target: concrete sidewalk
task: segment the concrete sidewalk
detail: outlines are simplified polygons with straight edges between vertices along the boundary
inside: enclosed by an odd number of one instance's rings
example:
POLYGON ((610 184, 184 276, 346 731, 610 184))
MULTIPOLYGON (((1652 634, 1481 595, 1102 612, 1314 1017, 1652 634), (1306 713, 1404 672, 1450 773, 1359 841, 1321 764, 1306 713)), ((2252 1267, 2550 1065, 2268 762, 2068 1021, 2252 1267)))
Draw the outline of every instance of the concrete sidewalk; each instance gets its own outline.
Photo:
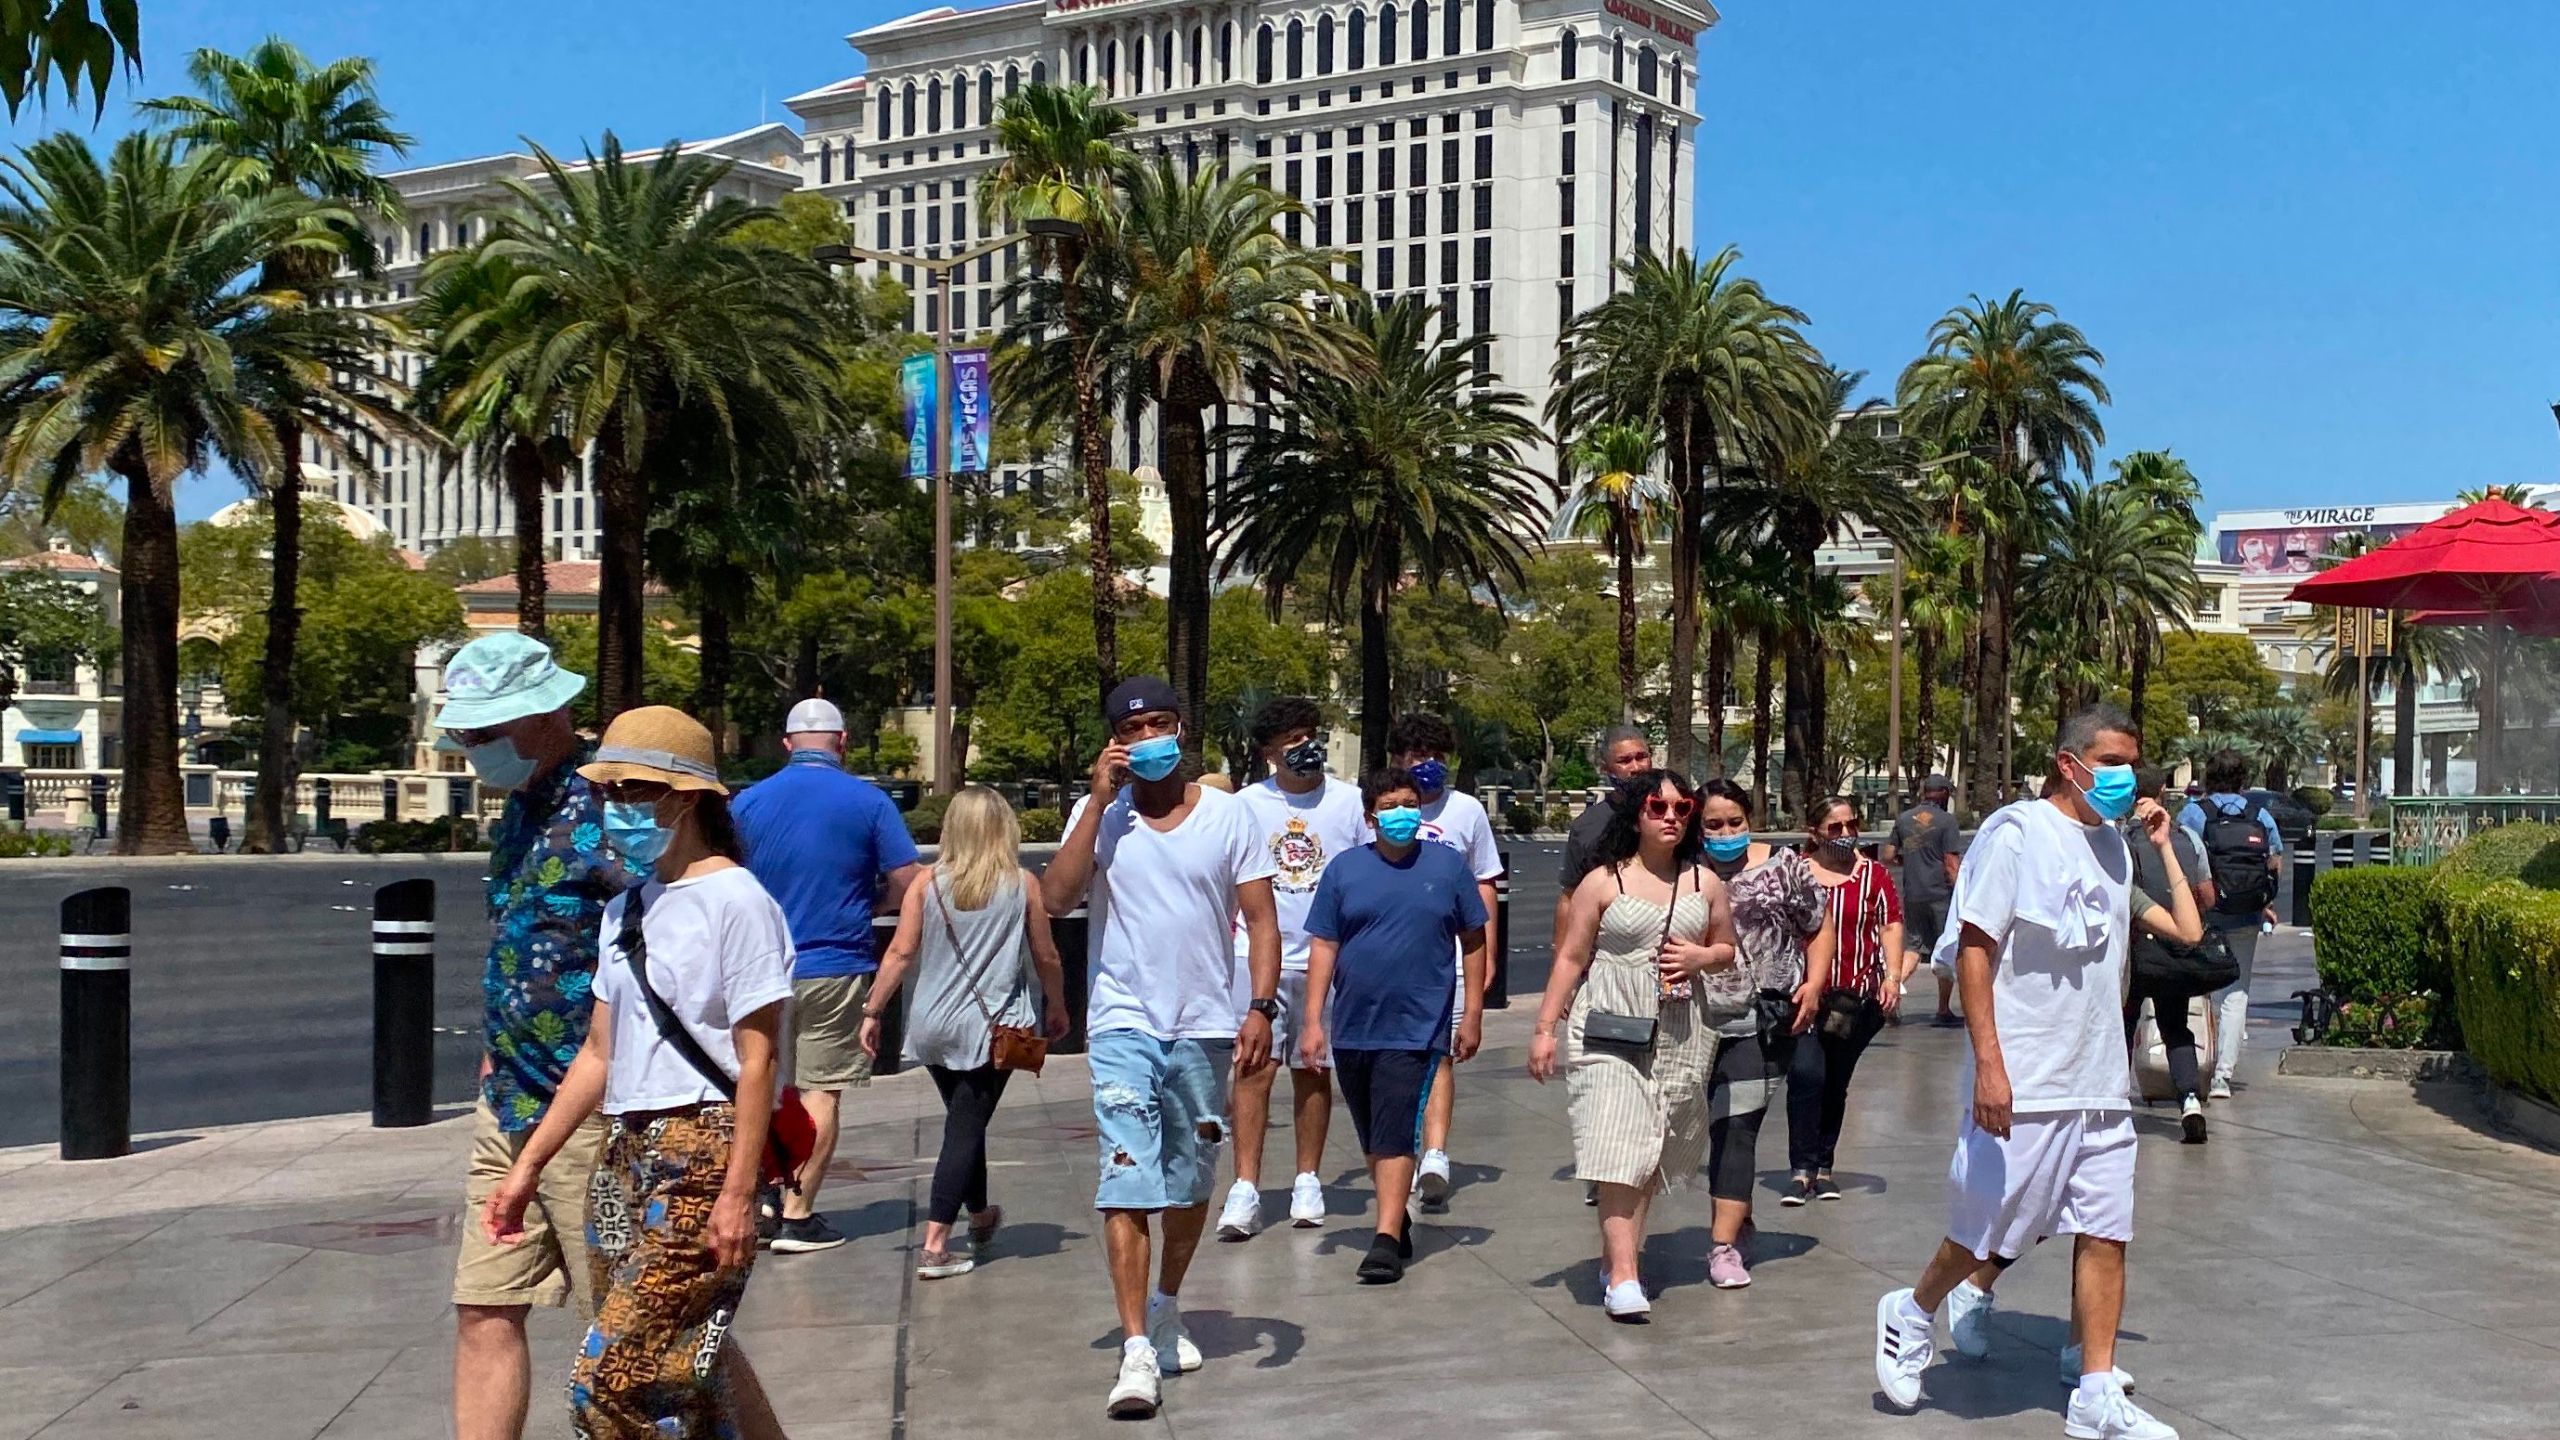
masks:
MULTIPOLYGON (((920 1284, 908 1270, 940 1121, 926 1077, 901 1075, 856 1096, 825 1207, 855 1243, 823 1255, 762 1259, 740 1330, 795 1440, 1163 1433, 1284 1440, 1363 1432, 1403 1436, 2052 1437, 2061 1433, 2055 1366, 2069 1269, 2060 1252, 2032 1257, 2010 1275, 1989 1361, 1941 1361, 1918 1416, 1883 1411, 1869 1362, 1875 1296, 1914 1277, 1939 1234, 1960 1031, 1888 1030, 1859 1072, 1837 1203, 1786 1211, 1764 1195, 1753 1288, 1721 1293, 1705 1285, 1705 1198, 1676 1195, 1657 1208, 1646 1278, 1659 1293, 1651 1326, 1615 1327, 1599 1313, 1595 1224, 1569 1182, 1564 1087, 1534 1085, 1522 1071, 1530 1000, 1489 1024, 1489 1053, 1462 1080, 1456 1200, 1416 1229, 1419 1259, 1402 1286, 1364 1290, 1351 1277, 1369 1232, 1368 1191, 1341 1118, 1328 1153, 1332 1221, 1202 1250, 1184 1299, 1207 1369, 1166 1383, 1167 1412, 1153 1427, 1111 1425, 1100 1416, 1118 1342, 1090 1200, 1096 1156, 1082 1059, 1067 1056, 1008 1094, 992 1147, 1007 1224, 995 1261, 967 1278, 920 1284)), ((2126 1349, 2144 1403, 2192 1437, 2551 1436, 2560 1394, 2560 1158, 2486 1134, 2459 1089, 2275 1077, 2278 1004, 2265 1004, 2238 1101, 2215 1109, 2210 1146, 2178 1146, 2172 1116, 2146 1117, 2126 1349)), ((165 1136, 126 1160, 67 1166, 37 1148, 0 1157, 0 1437, 435 1437, 449 1433, 450 1275, 467 1119, 378 1133, 355 1116, 165 1136)), ((564 1313, 537 1312, 535 1436, 566 1436, 559 1384, 577 1328, 564 1313)), ((1783 1179, 1785 1122, 1773 1114, 1761 1142, 1764 1182, 1783 1179)), ((1268 1214, 1285 1211, 1286 1132, 1273 1135, 1268 1214)))

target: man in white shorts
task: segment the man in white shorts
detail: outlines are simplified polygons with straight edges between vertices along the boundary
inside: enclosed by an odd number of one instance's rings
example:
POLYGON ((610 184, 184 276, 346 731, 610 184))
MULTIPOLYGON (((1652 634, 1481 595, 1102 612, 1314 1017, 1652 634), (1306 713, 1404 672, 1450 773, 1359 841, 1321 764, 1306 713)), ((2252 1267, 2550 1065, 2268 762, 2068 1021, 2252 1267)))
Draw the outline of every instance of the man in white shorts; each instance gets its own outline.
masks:
MULTIPOLYGON (((1953 950, 1970 1044, 1966 1083, 1971 1097, 1951 1164, 1949 1231, 1916 1288, 1890 1292, 1877 1302, 1876 1376, 1889 1404, 1906 1411, 1918 1405, 1940 1304, 1980 1266, 2013 1260, 2049 1234, 2074 1235, 2073 1329, 2084 1354, 2063 1427, 2071 1440, 2176 1440, 2176 1433, 2130 1401, 2113 1362, 2132 1219, 2136 1137, 2129 1110, 2130 1069, 2120 1016, 2132 925, 2191 944, 2202 936, 2189 885, 2175 884, 2175 911, 2163 913, 2133 886, 2131 858, 2116 822, 2135 809, 2139 741, 2122 711, 2098 705, 2065 724, 2043 799, 2013 803, 1987 820, 1968 851, 1940 947, 1953 950)), ((2166 811, 2144 801, 2140 820, 2176 876, 2166 811)))
MULTIPOLYGON (((1279 697, 1263 705, 1251 723, 1250 740, 1272 774, 1238 794, 1273 873, 1272 886, 1281 941, 1282 969, 1270 1062, 1235 1078, 1232 1097, 1236 1177, 1218 1218, 1218 1236, 1227 1242, 1249 1239, 1261 1226, 1260 1182, 1272 1093, 1285 1056, 1292 1080, 1296 1170, 1288 1215, 1301 1228, 1320 1226, 1327 1215, 1320 1170, 1333 1095, 1326 1070, 1307 1068, 1298 1052, 1299 1026, 1305 1013, 1309 943, 1305 922, 1321 876, 1331 859, 1367 843, 1368 829, 1360 787, 1327 775, 1322 711, 1312 698, 1279 697)), ((1250 980, 1250 934, 1240 922, 1234 929, 1238 985, 1250 980)), ((1250 992, 1239 992, 1238 1011, 1247 1008, 1250 992)))
MULTIPOLYGON (((1451 787, 1450 761, 1456 750, 1455 730, 1443 716, 1418 712, 1401 715, 1389 730, 1389 763, 1406 768, 1423 788, 1421 838, 1454 848, 1470 864, 1486 914, 1498 914, 1495 883, 1504 871, 1485 808, 1474 796, 1451 787)), ((1483 995, 1466 984, 1462 954, 1452 946, 1453 991, 1452 1054, 1441 1058, 1427 1098, 1414 1191, 1425 1205, 1445 1205, 1452 1188, 1451 1164, 1447 1149, 1455 1117, 1455 1031, 1469 1014, 1481 1014, 1483 995)), ((1508 945, 1497 926, 1488 942, 1495 947, 1508 945)), ((1501 961, 1498 949, 1488 956, 1487 972, 1501 961)))

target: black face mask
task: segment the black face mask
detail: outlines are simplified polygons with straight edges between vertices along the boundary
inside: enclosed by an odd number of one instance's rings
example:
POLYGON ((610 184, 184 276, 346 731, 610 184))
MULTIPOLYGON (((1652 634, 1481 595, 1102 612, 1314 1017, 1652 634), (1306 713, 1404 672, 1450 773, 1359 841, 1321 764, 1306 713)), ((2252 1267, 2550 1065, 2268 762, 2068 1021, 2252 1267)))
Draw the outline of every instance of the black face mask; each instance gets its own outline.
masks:
POLYGON ((1327 749, 1319 739, 1311 738, 1287 749, 1281 758, 1284 765, 1291 773, 1303 776, 1323 773, 1328 757, 1327 749))

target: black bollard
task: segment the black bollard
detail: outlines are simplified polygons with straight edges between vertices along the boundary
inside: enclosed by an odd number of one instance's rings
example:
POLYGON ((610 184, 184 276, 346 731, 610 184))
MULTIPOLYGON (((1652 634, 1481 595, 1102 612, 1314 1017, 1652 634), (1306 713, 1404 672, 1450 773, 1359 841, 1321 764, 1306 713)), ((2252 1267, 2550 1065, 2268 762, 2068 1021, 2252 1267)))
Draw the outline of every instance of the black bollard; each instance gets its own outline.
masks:
POLYGON ((23 826, 26 819, 26 786, 23 771, 12 769, 0 773, 0 802, 5 804, 6 819, 12 824, 23 826))
POLYGON ((2311 894, 2319 869, 2317 853, 2319 836, 2314 835, 2305 838, 2292 854, 2292 889, 2289 913, 2291 923, 2306 927, 2312 925, 2311 894))
POLYGON ((130 891, 123 887, 103 887, 79 891, 61 902, 60 1158, 67 1160, 114 1158, 130 1153, 130 953, 130 891))
POLYGON ((375 891, 372 927, 374 1018, 372 1121, 374 1128, 409 1128, 431 1123, 434 1073, 434 1020, 435 886, 432 880, 417 877, 381 886, 375 891))
POLYGON ((99 843, 108 840, 111 834, 111 822, 109 818, 109 779, 103 774, 92 776, 89 783, 90 804, 92 812, 94 837, 99 843))
POLYGON ((1090 975, 1089 936, 1089 909, 1081 905, 1065 916, 1053 916, 1049 922, 1062 965, 1064 996, 1068 1027, 1067 1036, 1051 1048, 1057 1053, 1080 1054, 1088 1049, 1087 1021, 1090 975))
MULTIPOLYGON (((903 1045, 908 995, 912 989, 912 974, 909 983, 903 986, 882 1011, 880 1040, 877 1054, 873 1061, 872 1073, 876 1076, 896 1075, 903 1067, 903 1045)), ((899 918, 896 911, 885 914, 874 914, 872 935, 875 963, 887 954, 899 918)))
POLYGON ((1507 850, 1500 853, 1502 872, 1495 878, 1496 901, 1494 923, 1489 932, 1485 990, 1482 1003, 1486 1010, 1508 1009, 1510 1003, 1508 983, 1509 948, 1509 924, 1512 905, 1510 857, 1507 850))
POLYGON ((313 780, 313 820, 312 829, 315 834, 324 832, 328 829, 333 807, 333 782, 324 776, 313 780))

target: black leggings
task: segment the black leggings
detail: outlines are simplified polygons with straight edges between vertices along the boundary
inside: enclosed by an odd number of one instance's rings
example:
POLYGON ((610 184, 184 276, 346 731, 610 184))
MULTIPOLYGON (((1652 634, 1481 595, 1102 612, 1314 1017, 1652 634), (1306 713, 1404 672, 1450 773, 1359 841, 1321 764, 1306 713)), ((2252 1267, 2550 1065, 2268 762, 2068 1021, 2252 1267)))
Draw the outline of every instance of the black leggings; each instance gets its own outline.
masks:
POLYGON ((1773 1076, 1782 1068, 1759 1036, 1718 1036, 1708 1084, 1710 1151, 1708 1169, 1710 1195, 1715 1199, 1749 1201, 1756 1178, 1756 1147, 1761 1124, 1767 1109, 1773 1076))
POLYGON ((2157 1026, 2165 1049, 2172 1090, 2178 1097, 2201 1093, 2199 1054, 2189 1015, 2190 992, 2154 990, 2137 983, 2127 999, 2123 1014, 2128 1048, 2136 1038, 2143 1000, 2152 1000, 2157 1026))
POLYGON ((1874 1000, 1863 1000, 1850 1034, 1839 1038, 1825 1033, 1820 1025, 1795 1039, 1788 1080, 1788 1103, 1790 1168, 1798 1174, 1830 1171, 1844 1121, 1847 1092, 1859 1058, 1884 1025, 1883 1010, 1874 1000))
POLYGON ((936 1224, 952 1225, 964 1207, 974 1213, 988 1208, 988 1186, 986 1132, 1011 1073, 989 1064, 961 1072, 938 1066, 927 1066, 946 1107, 946 1120, 933 1180, 928 1218, 936 1224))

